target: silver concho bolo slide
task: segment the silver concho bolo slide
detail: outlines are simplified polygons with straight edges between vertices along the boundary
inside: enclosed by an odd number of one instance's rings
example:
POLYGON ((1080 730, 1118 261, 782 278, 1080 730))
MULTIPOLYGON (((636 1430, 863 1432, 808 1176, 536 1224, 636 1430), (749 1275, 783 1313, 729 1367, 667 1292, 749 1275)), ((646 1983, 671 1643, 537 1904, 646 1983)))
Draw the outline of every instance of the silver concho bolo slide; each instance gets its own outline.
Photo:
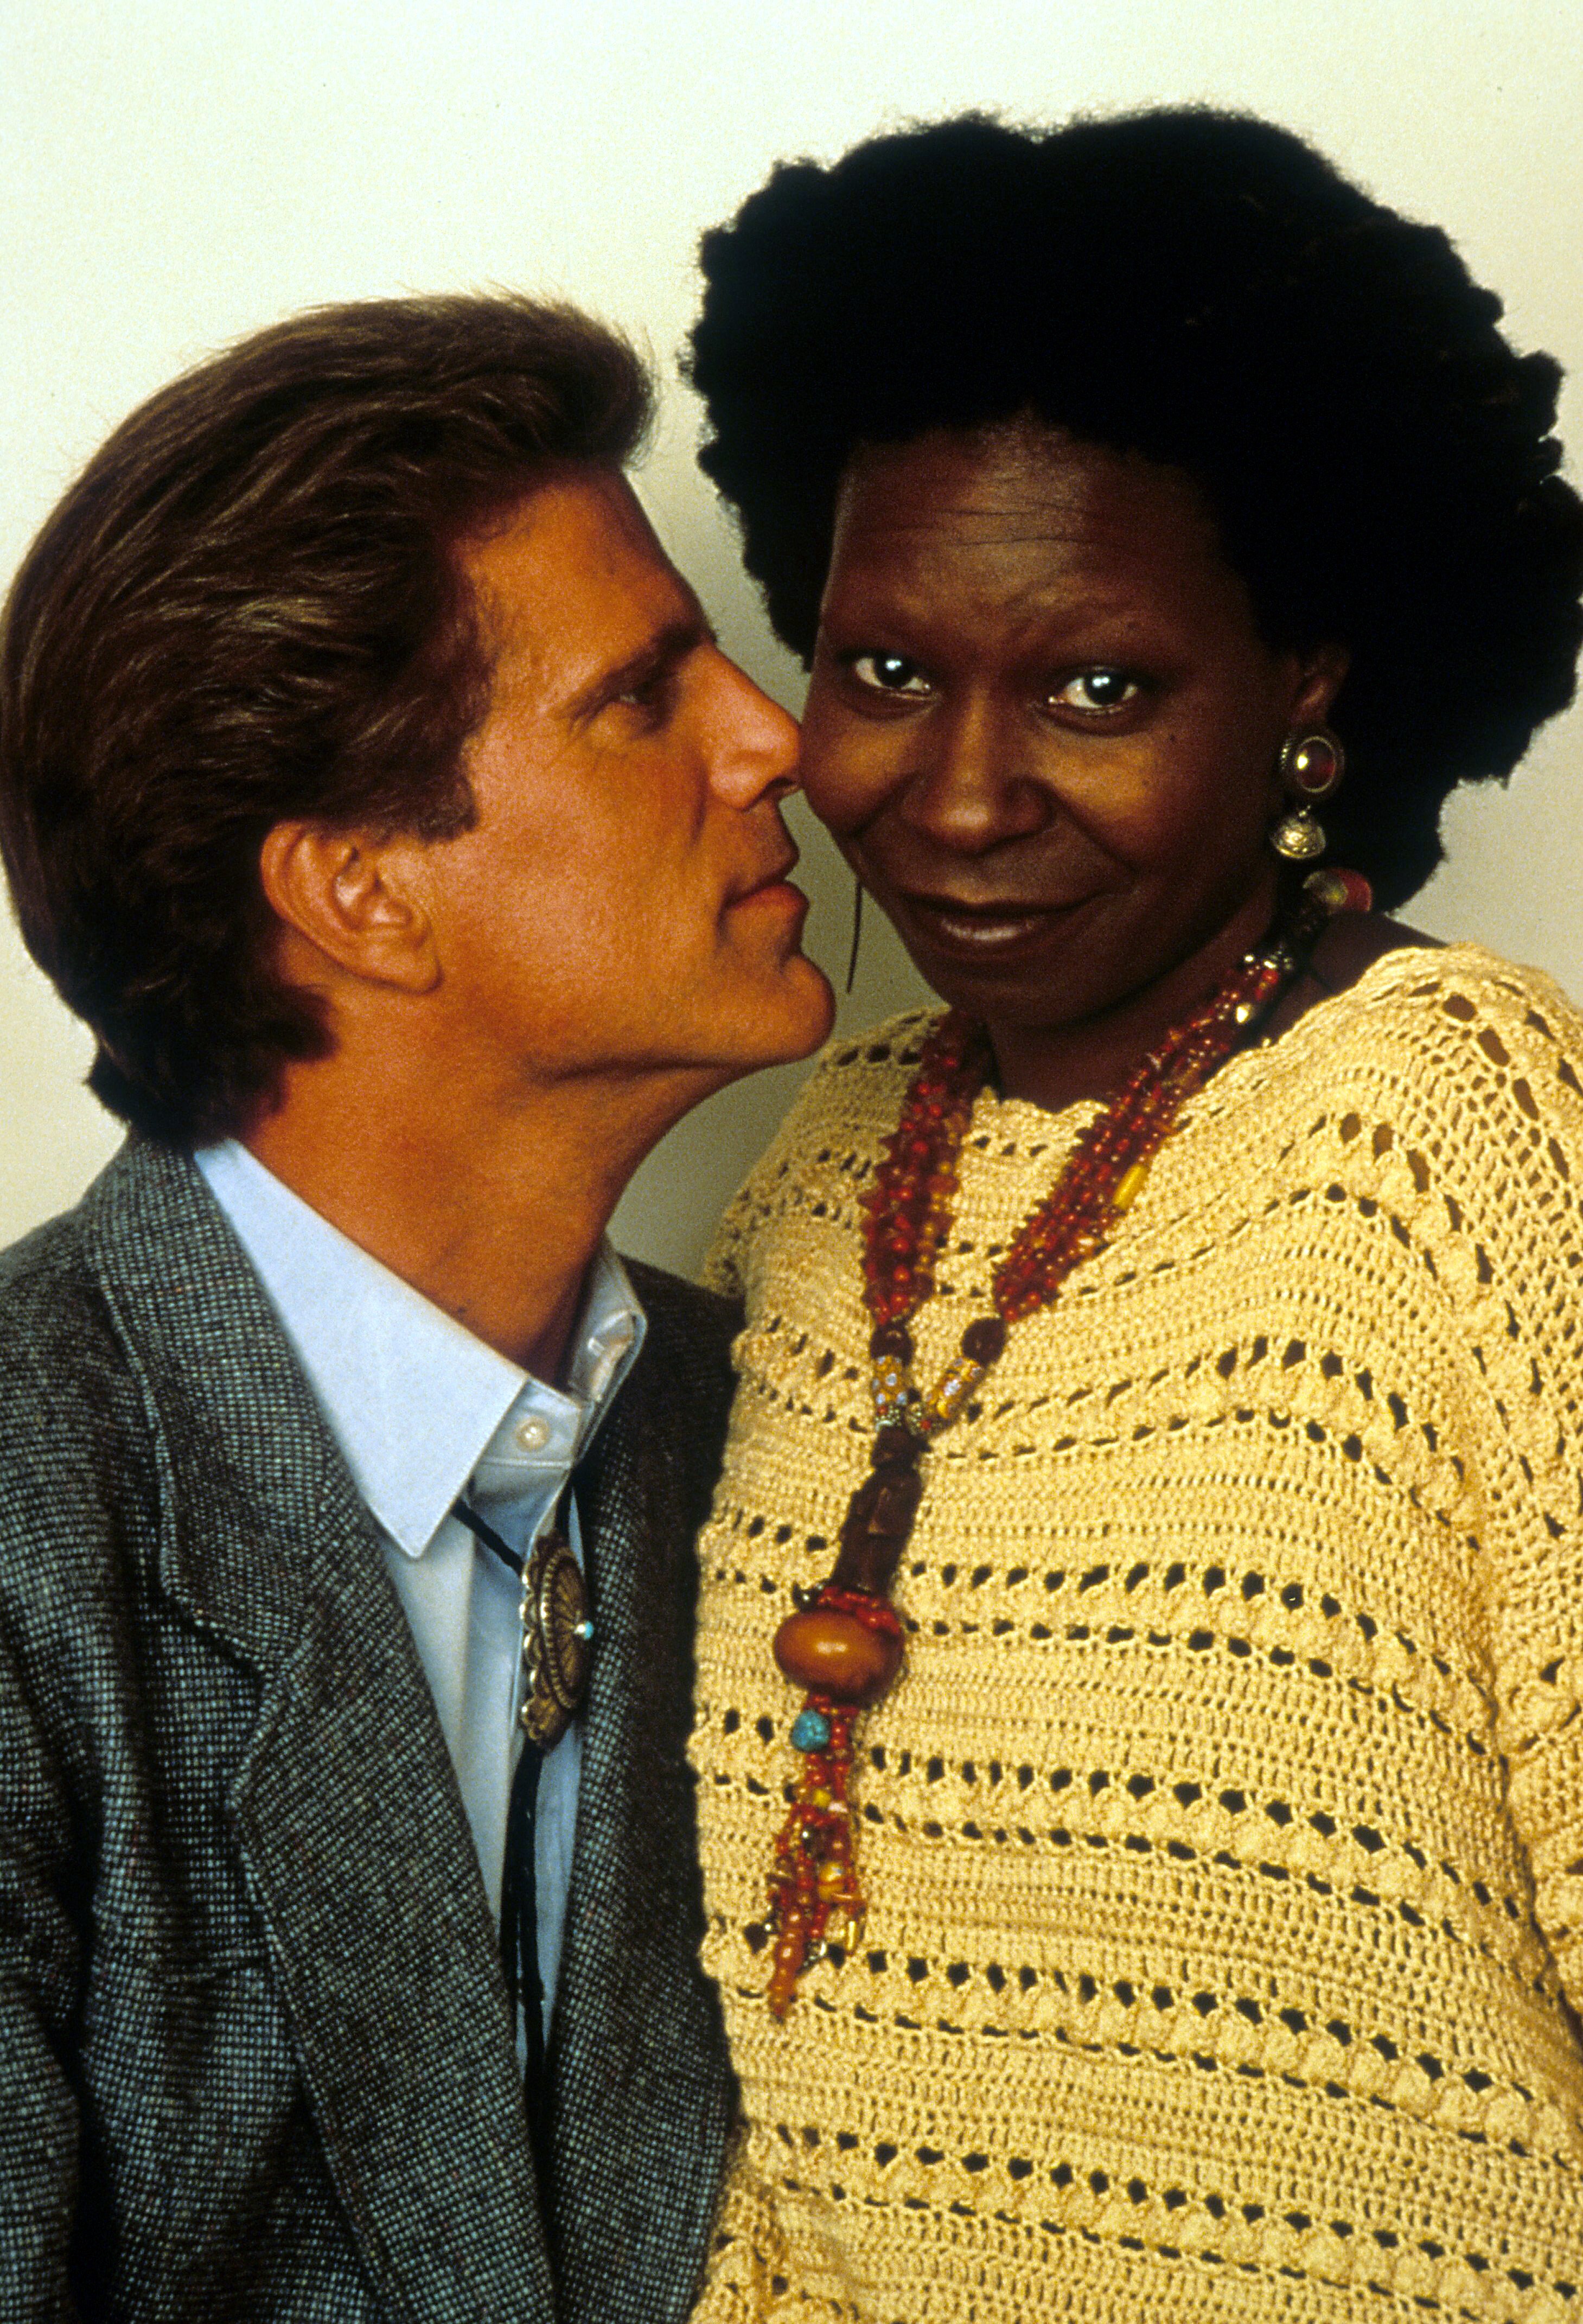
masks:
POLYGON ((528 1688, 519 1716, 529 1738, 545 1753, 556 1746, 584 1701, 590 1678, 594 1635, 585 1582, 564 1529, 570 1489, 558 1505, 554 1523, 538 1538, 526 1562, 464 1500, 454 1504, 454 1513, 481 1544, 520 1576, 522 1647, 528 1688))

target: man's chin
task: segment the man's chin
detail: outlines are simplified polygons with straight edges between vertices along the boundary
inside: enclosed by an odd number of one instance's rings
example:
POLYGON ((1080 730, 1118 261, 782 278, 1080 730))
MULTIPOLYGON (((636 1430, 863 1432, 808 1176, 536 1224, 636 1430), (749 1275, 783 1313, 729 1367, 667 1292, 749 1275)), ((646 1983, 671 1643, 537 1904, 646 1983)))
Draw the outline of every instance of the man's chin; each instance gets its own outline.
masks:
POLYGON ((784 961, 771 976, 759 976, 745 984, 733 1015, 736 1023, 718 1053, 722 1079, 732 1079, 805 1058, 817 1050, 828 1037, 836 1014, 833 991, 823 970, 799 951, 784 961))
POLYGON ((811 1055, 827 1039, 834 1020, 836 1003, 833 987, 822 970, 805 954, 798 953, 784 964, 775 1007, 766 1009, 761 1023, 754 1028, 765 1038, 765 1056, 743 1071, 799 1060, 811 1055))

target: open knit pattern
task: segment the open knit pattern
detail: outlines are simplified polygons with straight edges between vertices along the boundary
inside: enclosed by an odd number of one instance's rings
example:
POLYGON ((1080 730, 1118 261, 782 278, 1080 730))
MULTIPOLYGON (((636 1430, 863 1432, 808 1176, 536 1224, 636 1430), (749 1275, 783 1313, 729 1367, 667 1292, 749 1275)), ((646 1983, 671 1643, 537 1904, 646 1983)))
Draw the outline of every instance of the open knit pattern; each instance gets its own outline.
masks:
MULTIPOLYGON (((748 1302, 733 1434, 704 1551, 695 1737, 708 1910, 704 1962, 721 1984, 748 2123, 699 2319, 861 2317, 879 2324, 1020 2324, 1034 2319, 1583 2319, 1583 1019, 1549 981, 1463 946, 1395 952, 1273 1046, 1236 1056, 1192 1103, 1111 1245, 1073 1275, 1054 1307, 1017 1326, 975 1406, 925 1460, 926 1494, 894 1590, 908 1640, 903 1676, 860 1728, 854 1765, 869 1923, 855 1951, 812 1968, 784 2024, 768 2015, 765 1877, 794 1763, 787 1735, 799 1699, 769 1658, 791 1583, 821 1580, 872 1435, 857 1213, 931 1019, 917 1013, 834 1047, 724 1222, 709 1273, 748 1302)), ((986 1297, 992 1264, 1097 1109, 1050 1113, 985 1093, 975 1109, 938 1296, 914 1323, 918 1376, 933 1378, 986 1297)))

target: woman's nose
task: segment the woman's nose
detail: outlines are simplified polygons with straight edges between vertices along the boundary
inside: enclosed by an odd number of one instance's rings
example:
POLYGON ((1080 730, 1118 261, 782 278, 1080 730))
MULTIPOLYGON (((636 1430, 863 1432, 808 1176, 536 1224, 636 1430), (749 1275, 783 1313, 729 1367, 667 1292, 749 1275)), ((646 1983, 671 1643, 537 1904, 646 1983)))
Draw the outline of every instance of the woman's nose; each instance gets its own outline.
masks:
POLYGON ((1026 764, 1027 740, 1020 721, 999 714, 992 704, 971 699, 946 708, 915 737, 915 768, 899 800, 900 817, 921 836, 943 850, 962 854, 980 855, 1004 843, 1038 832, 1049 821, 1053 804, 1045 788, 1026 764))

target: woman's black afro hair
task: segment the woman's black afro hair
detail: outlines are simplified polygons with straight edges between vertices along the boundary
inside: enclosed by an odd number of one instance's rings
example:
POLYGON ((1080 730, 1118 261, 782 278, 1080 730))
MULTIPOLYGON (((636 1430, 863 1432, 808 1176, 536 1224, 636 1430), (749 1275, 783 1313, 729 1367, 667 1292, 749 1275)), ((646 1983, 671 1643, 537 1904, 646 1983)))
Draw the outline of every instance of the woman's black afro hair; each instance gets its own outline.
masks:
POLYGON ((710 420, 701 464, 741 516, 747 567, 762 586, 777 633, 806 660, 812 653, 840 475, 859 443, 906 440, 934 426, 968 429, 1028 413, 1079 437, 1189 471, 1205 492, 1270 643, 1344 642, 1353 664, 1332 715, 1349 753, 1348 782, 1325 812, 1337 858, 1366 872, 1386 906, 1410 895, 1440 861, 1439 808, 1455 783, 1508 773, 1538 724, 1570 700, 1582 622, 1583 504, 1560 477, 1553 427, 1560 366, 1544 354, 1517 355, 1499 332, 1500 300, 1474 283, 1446 235, 1376 203, 1294 134, 1252 117, 1175 108, 1026 131, 976 115, 874 138, 831 166, 787 163, 702 245, 706 291, 687 366, 710 420))

